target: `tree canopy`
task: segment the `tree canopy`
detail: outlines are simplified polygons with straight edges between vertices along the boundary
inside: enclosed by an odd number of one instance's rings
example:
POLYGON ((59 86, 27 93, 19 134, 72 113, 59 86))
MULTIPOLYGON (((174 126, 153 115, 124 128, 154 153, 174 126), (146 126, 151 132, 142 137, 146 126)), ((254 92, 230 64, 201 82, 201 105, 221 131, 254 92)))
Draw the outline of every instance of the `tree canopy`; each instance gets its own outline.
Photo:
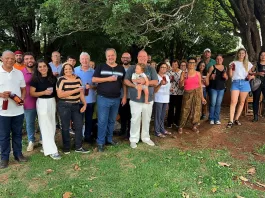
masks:
POLYGON ((118 52, 129 51, 134 57, 139 49, 146 48, 148 52, 160 60, 165 57, 182 59, 192 55, 199 55, 207 47, 211 48, 214 53, 226 53, 235 49, 238 45, 240 36, 244 45, 249 52, 251 59, 255 59, 257 54, 261 49, 261 40, 265 42, 264 28, 265 8, 263 0, 241 0, 180 0, 176 1, 170 0, 133 0, 129 1, 119 0, 19 0, 13 1, 7 0, 1 5, 0 16, 1 29, 0 34, 1 50, 19 48, 25 51, 32 51, 38 55, 43 55, 47 57, 56 49, 64 55, 72 54, 77 56, 80 52, 85 51, 91 54, 92 59, 99 61, 104 60, 104 50, 108 47, 115 47, 118 52), (251 15, 242 14, 244 10, 251 15))

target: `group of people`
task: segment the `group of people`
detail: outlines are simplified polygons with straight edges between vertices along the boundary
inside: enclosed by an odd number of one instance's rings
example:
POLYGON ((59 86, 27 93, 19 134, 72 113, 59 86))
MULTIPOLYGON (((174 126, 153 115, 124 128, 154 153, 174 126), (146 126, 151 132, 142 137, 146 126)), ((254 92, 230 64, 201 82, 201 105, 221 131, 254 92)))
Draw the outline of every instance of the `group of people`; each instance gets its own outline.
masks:
POLYGON ((231 128, 234 124, 241 125, 239 118, 243 108, 246 97, 250 89, 249 81, 258 76, 263 81, 254 94, 254 120, 257 121, 258 106, 255 102, 259 100, 260 94, 265 92, 264 84, 265 66, 265 52, 262 51, 256 68, 247 60, 247 53, 245 49, 239 49, 233 62, 227 68, 223 64, 223 55, 217 55, 215 61, 211 57, 211 49, 204 49, 203 58, 189 58, 183 61, 173 60, 171 64, 166 60, 158 64, 152 64, 151 57, 145 50, 139 51, 136 64, 131 66, 131 57, 128 52, 124 52, 121 57, 121 64, 117 64, 117 55, 115 49, 110 48, 105 51, 106 62, 95 67, 95 63, 91 61, 89 53, 83 52, 79 56, 80 66, 75 67, 77 59, 70 55, 64 64, 61 63, 59 51, 53 52, 51 57, 52 61, 48 63, 43 60, 35 61, 34 55, 30 52, 23 53, 19 51, 14 52, 4 51, 2 55, 3 64, 0 68, 0 113, 0 139, 1 159, 0 168, 6 168, 9 162, 10 146, 10 130, 12 134, 12 144, 14 159, 20 162, 24 162, 28 159, 22 155, 22 134, 23 122, 25 118, 28 141, 27 151, 33 151, 35 143, 35 123, 37 118, 41 134, 40 141, 44 155, 57 160, 61 158, 55 140, 56 125, 61 129, 63 154, 71 153, 70 129, 74 129, 75 143, 75 152, 84 153, 90 152, 83 147, 83 141, 93 144, 93 138, 96 137, 98 151, 103 152, 107 143, 114 146, 118 143, 113 140, 114 125, 118 114, 120 115, 121 128, 119 134, 129 139, 131 148, 136 148, 139 140, 151 146, 156 145, 150 138, 150 123, 153 111, 155 136, 163 138, 172 133, 165 129, 177 126, 179 135, 183 133, 183 128, 190 119, 192 126, 192 131, 199 133, 200 120, 205 118, 207 113, 204 107, 209 106, 209 123, 221 125, 220 116, 221 105, 228 78, 232 78, 231 94, 230 117, 227 127, 231 128), (97 135, 93 129, 93 114, 96 110, 97 114, 97 135), (13 94, 22 99, 19 103, 14 99, 13 94), (167 128, 164 123, 167 113, 167 128), (208 97, 209 104, 206 103, 208 97), (83 124, 85 129, 83 134, 83 124))

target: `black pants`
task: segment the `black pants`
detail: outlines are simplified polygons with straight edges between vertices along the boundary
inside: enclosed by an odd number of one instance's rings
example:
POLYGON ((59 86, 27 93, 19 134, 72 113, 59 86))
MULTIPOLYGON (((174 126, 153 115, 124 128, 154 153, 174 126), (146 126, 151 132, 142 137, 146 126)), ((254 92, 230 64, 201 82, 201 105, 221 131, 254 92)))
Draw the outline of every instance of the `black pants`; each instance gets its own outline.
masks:
POLYGON ((169 107, 167 121, 168 125, 170 125, 174 123, 174 124, 179 125, 180 120, 181 108, 182 104, 182 100, 183 96, 181 95, 170 95, 170 98, 169 107))
POLYGON ((259 101, 261 93, 261 91, 264 97, 265 95, 265 86, 262 84, 257 90, 252 92, 253 94, 253 110, 254 114, 258 114, 259 110, 259 101))
POLYGON ((70 151, 70 135, 69 130, 70 124, 70 120, 72 120, 75 128, 75 148, 78 149, 82 147, 82 132, 83 122, 82 115, 80 112, 80 107, 78 103, 70 103, 62 101, 59 101, 58 104, 58 111, 60 116, 62 128, 63 152, 64 151, 65 152, 70 151))
POLYGON ((120 103, 119 112, 121 123, 121 133, 125 134, 128 138, 129 136, 130 128, 130 124, 131 114, 130 107, 129 103, 130 99, 127 99, 127 101, 125 105, 123 107, 120 103))

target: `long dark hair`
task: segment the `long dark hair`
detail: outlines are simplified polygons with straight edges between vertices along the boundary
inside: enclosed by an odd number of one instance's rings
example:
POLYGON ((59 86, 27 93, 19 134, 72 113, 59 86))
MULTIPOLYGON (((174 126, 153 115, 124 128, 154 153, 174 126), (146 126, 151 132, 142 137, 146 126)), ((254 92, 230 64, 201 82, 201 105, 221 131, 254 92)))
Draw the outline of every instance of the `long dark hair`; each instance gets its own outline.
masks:
POLYGON ((53 75, 52 70, 50 66, 45 60, 41 59, 40 59, 34 64, 36 64, 34 68, 34 72, 32 77, 32 81, 35 82, 43 82, 43 78, 41 74, 38 70, 38 67, 39 63, 44 63, 46 64, 48 69, 47 76, 48 81, 53 84, 54 83, 56 82, 56 77, 53 75))
POLYGON ((265 50, 261 50, 258 57, 258 63, 260 63, 260 57, 262 53, 265 53, 265 50))
POLYGON ((199 62, 197 66, 196 71, 199 71, 200 73, 200 65, 204 63, 205 65, 205 67, 203 71, 202 72, 202 76, 206 76, 207 74, 206 64, 203 60, 199 62))

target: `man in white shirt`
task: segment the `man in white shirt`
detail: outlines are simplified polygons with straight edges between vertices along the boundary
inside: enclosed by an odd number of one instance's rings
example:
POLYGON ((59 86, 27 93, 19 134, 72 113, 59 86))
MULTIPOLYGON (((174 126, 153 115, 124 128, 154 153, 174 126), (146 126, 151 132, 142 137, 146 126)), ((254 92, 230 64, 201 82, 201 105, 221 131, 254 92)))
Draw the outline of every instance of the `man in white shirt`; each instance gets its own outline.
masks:
POLYGON ((22 153, 22 132, 24 116, 24 109, 22 105, 18 105, 15 101, 10 98, 10 93, 15 94, 23 100, 24 100, 26 92, 26 86, 24 78, 22 72, 12 67, 15 63, 15 56, 13 52, 9 51, 4 51, 2 57, 3 62, 3 66, 0 66, 0 128, 0 148, 1 156, 0 169, 7 168, 8 166, 10 150, 10 132, 12 132, 12 140, 13 154, 15 159, 19 162, 26 162, 27 160, 22 153), (3 108, 4 101, 8 103, 7 108, 3 108))

